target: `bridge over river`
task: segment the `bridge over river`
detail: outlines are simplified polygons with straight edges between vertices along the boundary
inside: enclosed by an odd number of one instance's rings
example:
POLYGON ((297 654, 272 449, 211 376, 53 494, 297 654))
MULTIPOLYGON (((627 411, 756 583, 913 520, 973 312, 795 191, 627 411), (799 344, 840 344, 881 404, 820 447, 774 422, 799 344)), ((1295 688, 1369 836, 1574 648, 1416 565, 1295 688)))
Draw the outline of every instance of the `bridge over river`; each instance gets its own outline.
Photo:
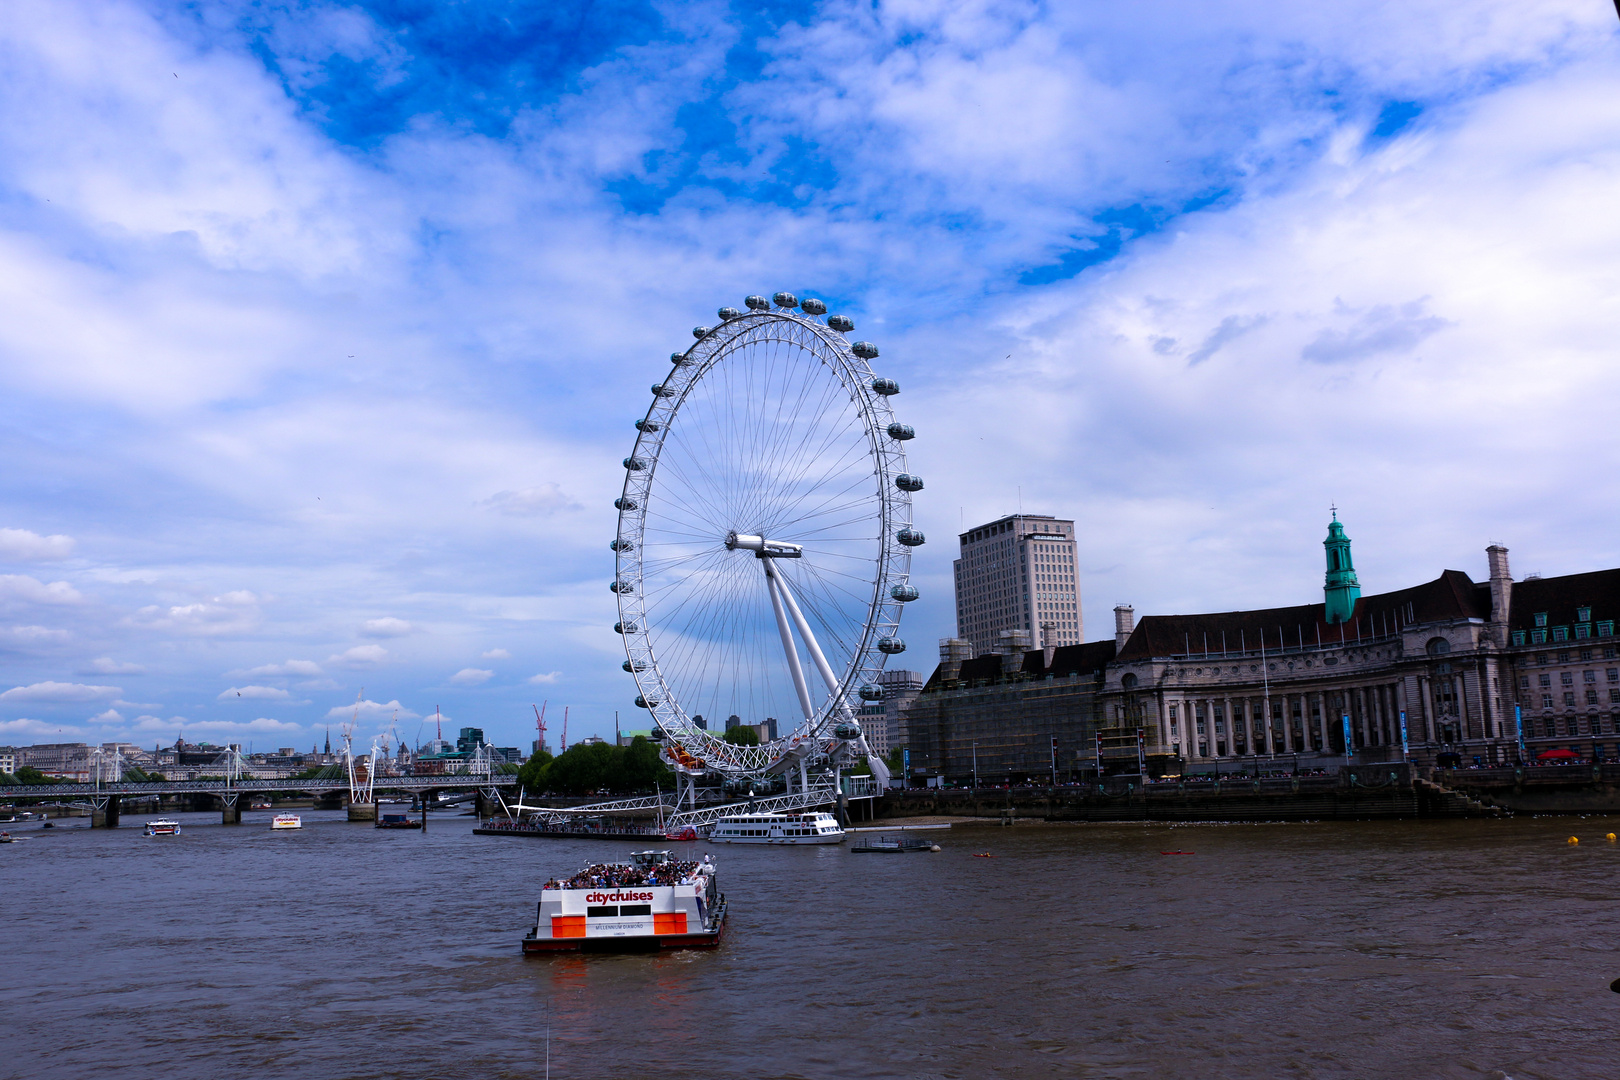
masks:
POLYGON ((111 781, 41 785, 0 785, 0 800, 37 799, 85 801, 93 805, 92 825, 117 826, 125 798, 186 794, 207 794, 221 801, 223 824, 239 824, 245 799, 264 794, 340 795, 354 804, 372 799, 375 793, 391 792, 421 796, 426 800, 443 791, 474 791, 480 802, 495 802, 499 792, 516 790, 519 781, 515 774, 492 772, 456 775, 376 776, 362 791, 348 777, 313 779, 260 779, 227 776, 219 779, 174 781, 111 781))

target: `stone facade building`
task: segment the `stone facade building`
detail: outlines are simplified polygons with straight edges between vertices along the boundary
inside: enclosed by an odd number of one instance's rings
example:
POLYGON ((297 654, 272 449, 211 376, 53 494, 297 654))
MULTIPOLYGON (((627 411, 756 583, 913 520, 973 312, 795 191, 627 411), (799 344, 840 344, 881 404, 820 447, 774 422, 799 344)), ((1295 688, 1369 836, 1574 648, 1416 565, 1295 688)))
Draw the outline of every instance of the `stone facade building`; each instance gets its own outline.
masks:
POLYGON ((1034 771, 1037 745, 1055 735, 1091 770, 1135 771, 1145 758, 1151 771, 1267 771, 1338 767, 1349 753, 1365 764, 1408 757, 1428 765, 1447 752, 1486 763, 1520 760, 1555 749, 1612 760, 1620 757, 1620 570, 1513 581, 1506 547, 1488 547, 1489 581, 1477 584, 1463 571, 1446 570, 1429 583, 1362 597, 1343 526, 1334 518, 1325 542, 1327 565, 1323 602, 1275 609, 1136 618, 1129 607, 1116 608, 1115 639, 1057 651, 1002 648, 990 656, 942 662, 907 716, 913 763, 960 781, 972 774, 962 746, 979 742, 981 779, 986 775, 984 747, 993 745, 998 769, 1034 771))
POLYGON ((990 653, 1003 645, 1003 635, 1022 634, 1026 647, 1067 646, 1084 641, 1073 522, 1048 516, 1019 514, 1009 516, 959 534, 960 556, 954 564, 958 638, 972 642, 976 656, 990 653))

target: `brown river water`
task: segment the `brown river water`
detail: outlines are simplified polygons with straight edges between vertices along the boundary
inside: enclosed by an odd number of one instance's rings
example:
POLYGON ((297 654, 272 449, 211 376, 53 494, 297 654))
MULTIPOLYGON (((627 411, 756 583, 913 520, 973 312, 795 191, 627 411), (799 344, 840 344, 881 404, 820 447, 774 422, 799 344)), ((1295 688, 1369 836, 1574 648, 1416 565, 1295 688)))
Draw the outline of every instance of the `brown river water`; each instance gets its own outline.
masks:
POLYGON ((339 813, 305 811, 302 833, 270 833, 266 812, 226 829, 215 814, 186 815, 183 836, 144 838, 135 814, 117 831, 6 825, 26 842, 1 846, 0 1076, 24 1078, 544 1078, 555 1078, 966 1077, 1620 1077, 1620 949, 1620 845, 1603 841, 1620 819, 1543 818, 1469 822, 968 827, 937 833, 941 853, 856 856, 845 848, 678 847, 715 854, 732 913, 721 948, 659 955, 521 957, 518 944, 546 877, 631 850, 624 844, 473 836, 469 817, 432 817, 427 835, 346 824, 339 813))

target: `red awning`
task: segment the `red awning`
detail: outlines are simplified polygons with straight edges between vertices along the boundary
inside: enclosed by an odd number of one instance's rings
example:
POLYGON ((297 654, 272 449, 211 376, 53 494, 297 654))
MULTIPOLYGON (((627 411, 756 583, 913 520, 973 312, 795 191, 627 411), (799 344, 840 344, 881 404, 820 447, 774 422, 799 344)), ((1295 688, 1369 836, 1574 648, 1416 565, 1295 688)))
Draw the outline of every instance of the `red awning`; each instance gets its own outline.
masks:
POLYGON ((1579 755, 1573 751, 1562 748, 1547 751, 1537 755, 1538 760, 1575 760, 1579 758, 1579 755))

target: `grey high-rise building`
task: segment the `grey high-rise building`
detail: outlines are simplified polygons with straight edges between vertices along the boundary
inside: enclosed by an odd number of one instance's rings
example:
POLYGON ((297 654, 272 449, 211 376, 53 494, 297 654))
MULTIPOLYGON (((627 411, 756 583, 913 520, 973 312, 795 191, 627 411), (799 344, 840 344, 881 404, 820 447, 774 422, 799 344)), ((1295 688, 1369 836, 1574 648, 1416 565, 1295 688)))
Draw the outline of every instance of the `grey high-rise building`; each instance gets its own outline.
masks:
POLYGON ((1014 514, 960 533, 960 557, 954 562, 958 637, 972 642, 977 656, 1010 647, 1039 648, 1080 644, 1084 639, 1073 521, 1043 515, 1014 514))

